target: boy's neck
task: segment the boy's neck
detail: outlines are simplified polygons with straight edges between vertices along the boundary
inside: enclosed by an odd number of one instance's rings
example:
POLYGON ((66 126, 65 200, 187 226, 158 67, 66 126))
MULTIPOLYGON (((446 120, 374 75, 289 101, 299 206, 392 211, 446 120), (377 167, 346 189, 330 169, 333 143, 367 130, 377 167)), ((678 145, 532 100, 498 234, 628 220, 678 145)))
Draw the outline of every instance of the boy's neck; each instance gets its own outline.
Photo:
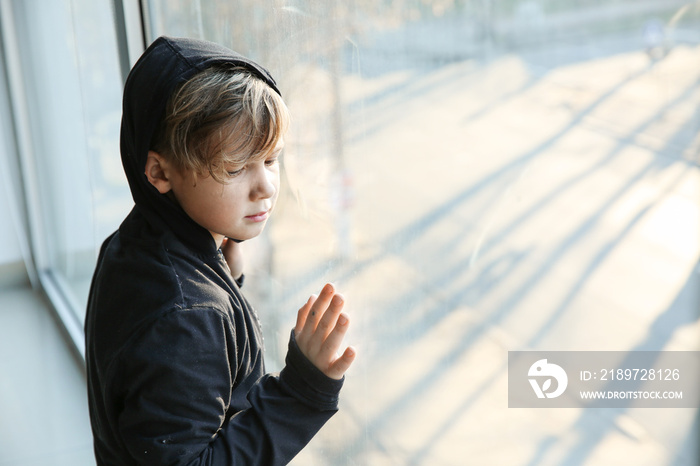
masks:
POLYGON ((220 249, 224 239, 224 235, 219 235, 221 234, 215 233, 210 231, 211 234, 215 242, 217 250, 218 249, 220 249))

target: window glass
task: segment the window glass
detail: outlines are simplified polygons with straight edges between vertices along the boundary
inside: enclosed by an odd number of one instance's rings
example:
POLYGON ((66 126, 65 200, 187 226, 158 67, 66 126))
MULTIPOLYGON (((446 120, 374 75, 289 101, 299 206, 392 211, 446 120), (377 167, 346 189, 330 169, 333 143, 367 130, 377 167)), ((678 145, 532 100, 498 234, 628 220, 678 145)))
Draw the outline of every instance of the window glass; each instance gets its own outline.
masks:
POLYGON ((346 294, 353 328, 346 340, 358 348, 358 358, 346 379, 340 411, 293 464, 596 464, 603 458, 624 457, 629 464, 694 464, 698 427, 695 410, 520 410, 507 408, 507 350, 699 350, 700 280, 700 12, 696 4, 673 0, 389 1, 150 1, 148 5, 150 40, 161 34, 213 39, 261 62, 273 72, 293 115, 284 158, 283 193, 265 236, 245 244, 251 256, 246 292, 259 309, 267 337, 269 366, 279 369, 297 309, 328 280, 346 294))
POLYGON ((27 91, 25 98, 32 137, 30 154, 24 153, 29 186, 36 186, 38 203, 29 207, 37 210, 40 221, 33 224, 36 259, 41 273, 55 284, 80 323, 83 319, 88 288, 98 249, 104 238, 118 226, 132 203, 120 163, 118 137, 121 112, 121 77, 119 71, 111 2, 107 0, 65 0, 53 2, 26 1, 13 3, 24 84, 27 91))

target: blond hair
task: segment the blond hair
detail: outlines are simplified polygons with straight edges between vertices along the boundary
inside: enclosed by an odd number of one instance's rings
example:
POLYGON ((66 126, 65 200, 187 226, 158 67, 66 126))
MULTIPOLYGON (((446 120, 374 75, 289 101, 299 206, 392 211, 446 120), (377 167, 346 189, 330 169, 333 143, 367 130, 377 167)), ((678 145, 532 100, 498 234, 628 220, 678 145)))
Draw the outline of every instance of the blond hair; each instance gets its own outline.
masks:
POLYGON ((191 170, 196 174, 210 173, 213 178, 222 183, 227 182, 227 167, 240 166, 251 160, 262 159, 270 154, 284 135, 289 123, 289 112, 281 96, 262 80, 244 67, 232 65, 215 65, 198 73, 175 90, 168 101, 164 117, 155 135, 152 148, 183 170, 191 170))

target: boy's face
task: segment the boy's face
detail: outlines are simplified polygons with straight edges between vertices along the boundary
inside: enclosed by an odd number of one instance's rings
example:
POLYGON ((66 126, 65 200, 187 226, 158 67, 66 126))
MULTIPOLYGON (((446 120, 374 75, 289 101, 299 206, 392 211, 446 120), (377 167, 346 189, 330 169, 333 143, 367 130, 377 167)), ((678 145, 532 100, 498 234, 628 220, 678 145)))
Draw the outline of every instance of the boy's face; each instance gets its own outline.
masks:
POLYGON ((262 160, 251 160, 240 166, 227 167, 229 179, 227 184, 218 183, 210 174, 198 174, 195 182, 191 171, 181 172, 173 169, 169 175, 170 187, 175 198, 188 215, 201 226, 210 231, 219 248, 224 237, 240 240, 246 240, 256 237, 262 232, 276 202, 278 195, 280 182, 279 159, 283 146, 281 139, 275 149, 262 160))

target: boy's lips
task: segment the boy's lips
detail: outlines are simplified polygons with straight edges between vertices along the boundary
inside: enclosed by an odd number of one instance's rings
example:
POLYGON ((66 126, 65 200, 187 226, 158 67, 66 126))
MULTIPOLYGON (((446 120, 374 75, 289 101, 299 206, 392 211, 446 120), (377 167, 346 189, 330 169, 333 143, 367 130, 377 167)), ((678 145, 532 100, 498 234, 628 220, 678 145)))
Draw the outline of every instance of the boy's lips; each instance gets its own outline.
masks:
POLYGON ((265 220, 269 217, 270 210, 265 210, 267 211, 263 211, 244 217, 247 219, 254 222, 261 222, 265 220))

